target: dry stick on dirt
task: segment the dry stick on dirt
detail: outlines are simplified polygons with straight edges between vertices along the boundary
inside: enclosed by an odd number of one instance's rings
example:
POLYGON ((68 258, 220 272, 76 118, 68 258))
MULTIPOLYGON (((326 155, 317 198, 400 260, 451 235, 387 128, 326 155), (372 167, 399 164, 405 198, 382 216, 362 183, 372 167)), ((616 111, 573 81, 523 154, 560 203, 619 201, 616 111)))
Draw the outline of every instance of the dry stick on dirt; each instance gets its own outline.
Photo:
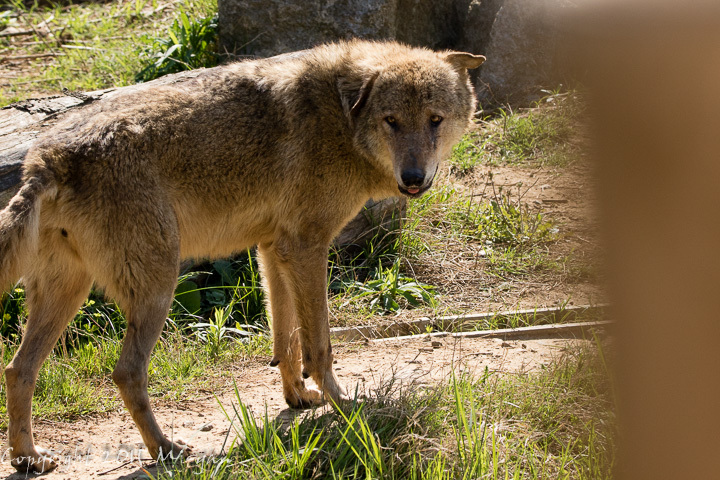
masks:
POLYGON ((32 30, 24 30, 22 31, 11 31, 7 32, 7 31, 0 32, 0 38, 4 37, 25 36, 33 35, 35 32, 32 30))
POLYGON ((35 59, 62 56, 66 55, 62 53, 57 53, 51 52, 53 53, 33 54, 26 55, 12 56, 0 57, 0 63, 15 61, 27 60, 31 60, 35 59))

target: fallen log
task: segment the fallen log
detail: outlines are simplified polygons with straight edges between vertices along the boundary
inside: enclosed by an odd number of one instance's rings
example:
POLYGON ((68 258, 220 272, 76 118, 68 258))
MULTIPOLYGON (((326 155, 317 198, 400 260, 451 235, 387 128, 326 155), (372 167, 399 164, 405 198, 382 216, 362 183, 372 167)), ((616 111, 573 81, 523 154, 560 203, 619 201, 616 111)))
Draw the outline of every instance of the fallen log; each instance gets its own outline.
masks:
MULTIPOLYGON (((40 135, 70 111, 77 111, 110 93, 119 90, 130 91, 139 89, 139 84, 130 86, 87 92, 71 92, 64 90, 62 95, 22 101, 0 109, 0 208, 4 207, 18 190, 22 172, 22 165, 28 151, 40 135)), ((147 83, 161 85, 175 84, 197 76, 204 68, 165 76, 147 83)))

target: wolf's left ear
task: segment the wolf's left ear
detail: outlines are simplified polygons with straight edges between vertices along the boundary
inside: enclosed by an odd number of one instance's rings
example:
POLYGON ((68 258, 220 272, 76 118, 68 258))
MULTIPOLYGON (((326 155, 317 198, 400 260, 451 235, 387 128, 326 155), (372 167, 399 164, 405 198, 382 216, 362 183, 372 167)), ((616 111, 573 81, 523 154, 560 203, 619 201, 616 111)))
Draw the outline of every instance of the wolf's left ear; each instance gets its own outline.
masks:
POLYGON ((364 79, 354 80, 350 80, 343 78, 338 79, 337 84, 344 112, 347 117, 349 122, 352 127, 357 116, 367 101, 375 81, 380 72, 374 72, 364 79))
POLYGON ((469 53, 459 52, 450 52, 445 55, 444 59, 453 66, 456 70, 467 69, 473 69, 478 67, 486 61, 486 57, 481 55, 474 55, 469 53))

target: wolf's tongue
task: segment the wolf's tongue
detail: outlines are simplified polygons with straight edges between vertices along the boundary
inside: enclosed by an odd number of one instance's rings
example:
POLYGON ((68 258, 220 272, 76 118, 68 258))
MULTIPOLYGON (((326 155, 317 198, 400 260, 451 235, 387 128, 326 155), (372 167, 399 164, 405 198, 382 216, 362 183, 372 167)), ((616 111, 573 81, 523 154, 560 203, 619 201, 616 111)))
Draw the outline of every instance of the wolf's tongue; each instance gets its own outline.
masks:
POLYGON ((418 193, 420 189, 415 187, 410 187, 412 188, 408 188, 407 190, 410 194, 414 194, 418 193))

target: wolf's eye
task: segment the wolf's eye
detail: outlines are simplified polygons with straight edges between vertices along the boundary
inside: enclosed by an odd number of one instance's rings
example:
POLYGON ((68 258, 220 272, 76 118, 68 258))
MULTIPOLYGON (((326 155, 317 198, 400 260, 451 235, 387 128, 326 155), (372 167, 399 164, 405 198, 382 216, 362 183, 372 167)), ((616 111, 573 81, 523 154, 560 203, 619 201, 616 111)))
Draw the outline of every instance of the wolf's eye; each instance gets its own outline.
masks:
POLYGON ((438 115, 434 115, 430 117, 430 122, 432 126, 438 126, 442 121, 443 119, 444 118, 438 115))
POLYGON ((397 125, 397 121, 395 117, 391 116, 387 116, 386 118, 385 116, 385 122, 391 126, 395 126, 397 125))

